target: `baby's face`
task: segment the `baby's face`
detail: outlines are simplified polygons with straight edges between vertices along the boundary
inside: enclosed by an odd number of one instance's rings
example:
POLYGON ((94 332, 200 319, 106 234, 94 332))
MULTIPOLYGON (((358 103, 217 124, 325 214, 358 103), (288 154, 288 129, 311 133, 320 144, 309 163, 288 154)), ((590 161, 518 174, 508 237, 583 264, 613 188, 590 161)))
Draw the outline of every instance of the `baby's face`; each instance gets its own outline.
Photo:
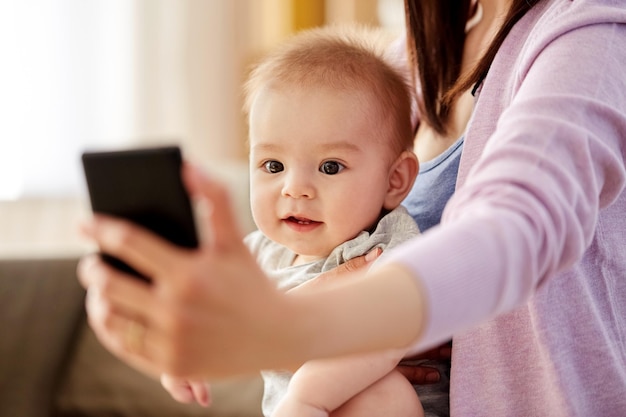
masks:
POLYGON ((376 117, 364 94, 349 94, 324 89, 308 90, 295 89, 264 89, 252 104, 250 111, 250 158, 251 204, 254 220, 261 231, 272 240, 287 247, 299 255, 299 262, 306 262, 326 256, 337 246, 371 227, 381 214, 389 184, 389 174, 392 161, 391 146, 376 135, 380 130, 376 124, 382 118, 376 117))

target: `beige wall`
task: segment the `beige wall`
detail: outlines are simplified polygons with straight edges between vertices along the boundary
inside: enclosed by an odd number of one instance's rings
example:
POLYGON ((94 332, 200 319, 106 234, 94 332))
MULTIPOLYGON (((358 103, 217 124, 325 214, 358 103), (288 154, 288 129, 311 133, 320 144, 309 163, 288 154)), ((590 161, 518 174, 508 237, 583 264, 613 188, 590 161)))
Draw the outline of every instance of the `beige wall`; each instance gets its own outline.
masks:
MULTIPOLYGON (((79 222, 90 215, 89 203, 85 197, 63 198, 34 198, 8 202, 0 200, 0 258, 55 257, 76 256, 95 249, 79 236, 79 222)), ((245 233, 254 229, 249 207, 247 165, 246 161, 232 161, 228 162, 206 164, 207 170, 229 187, 241 230, 245 233)))
MULTIPOLYGON (((245 141, 246 127, 240 111, 241 104, 240 85, 251 62, 294 31, 326 22, 357 21, 376 24, 376 0, 132 0, 134 37, 129 39, 133 65, 126 83, 132 86, 131 118, 119 121, 119 129, 105 129, 117 122, 115 118, 129 118, 128 114, 119 115, 104 113, 99 121, 104 132, 114 132, 116 146, 120 137, 126 138, 126 146, 162 144, 178 137, 188 157, 205 165, 224 178, 234 192, 243 231, 249 231, 254 227, 249 216, 245 141)), ((78 220, 90 214, 86 195, 53 198, 32 198, 0 203, 0 258, 13 257, 75 255, 90 249, 79 237, 77 230, 78 220)))

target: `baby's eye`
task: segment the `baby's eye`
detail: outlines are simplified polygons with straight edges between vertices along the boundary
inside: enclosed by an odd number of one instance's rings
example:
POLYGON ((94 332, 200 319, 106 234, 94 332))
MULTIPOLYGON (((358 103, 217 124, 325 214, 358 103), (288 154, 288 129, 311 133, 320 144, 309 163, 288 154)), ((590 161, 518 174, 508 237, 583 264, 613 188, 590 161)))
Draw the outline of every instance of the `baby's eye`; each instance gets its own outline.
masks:
POLYGON ((266 171, 270 173, 276 173, 280 172, 284 170, 284 167, 282 163, 278 161, 274 160, 270 160, 270 161, 265 162, 263 166, 266 171))
POLYGON ((322 173, 329 175, 334 175, 338 173, 344 169, 345 167, 344 165, 336 161, 327 161, 323 163, 322 164, 319 169, 322 173))

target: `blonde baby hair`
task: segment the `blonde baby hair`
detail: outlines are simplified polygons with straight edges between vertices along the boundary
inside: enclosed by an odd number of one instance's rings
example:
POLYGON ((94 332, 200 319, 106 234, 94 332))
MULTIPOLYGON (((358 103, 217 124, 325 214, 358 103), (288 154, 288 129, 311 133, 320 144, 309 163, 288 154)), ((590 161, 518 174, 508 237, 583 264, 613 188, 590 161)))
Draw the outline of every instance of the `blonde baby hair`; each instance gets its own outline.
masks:
POLYGON ((344 26, 321 27, 300 32, 289 39, 269 54, 252 70, 244 87, 245 102, 244 109, 247 115, 260 91, 264 88, 329 88, 334 90, 366 92, 368 99, 373 101, 376 114, 372 116, 378 118, 379 134, 382 140, 390 141, 389 145, 396 154, 413 148, 413 134, 411 122, 411 90, 408 81, 385 54, 389 49, 389 36, 381 30, 352 25, 344 26))

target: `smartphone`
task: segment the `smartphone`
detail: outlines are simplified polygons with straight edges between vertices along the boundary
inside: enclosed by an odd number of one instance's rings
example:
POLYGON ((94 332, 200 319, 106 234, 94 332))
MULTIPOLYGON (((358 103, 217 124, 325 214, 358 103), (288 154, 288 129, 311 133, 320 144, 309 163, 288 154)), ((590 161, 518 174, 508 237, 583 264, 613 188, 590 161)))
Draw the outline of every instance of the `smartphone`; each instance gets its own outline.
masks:
MULTIPOLYGON (((176 146, 110 151, 83 152, 82 161, 92 212, 124 218, 146 228, 177 245, 188 248, 198 247, 198 241, 192 205, 181 178, 182 158, 180 148, 176 146)), ((102 258, 111 265, 134 276, 149 282, 148 278, 122 261, 105 253, 101 253, 102 258)))

